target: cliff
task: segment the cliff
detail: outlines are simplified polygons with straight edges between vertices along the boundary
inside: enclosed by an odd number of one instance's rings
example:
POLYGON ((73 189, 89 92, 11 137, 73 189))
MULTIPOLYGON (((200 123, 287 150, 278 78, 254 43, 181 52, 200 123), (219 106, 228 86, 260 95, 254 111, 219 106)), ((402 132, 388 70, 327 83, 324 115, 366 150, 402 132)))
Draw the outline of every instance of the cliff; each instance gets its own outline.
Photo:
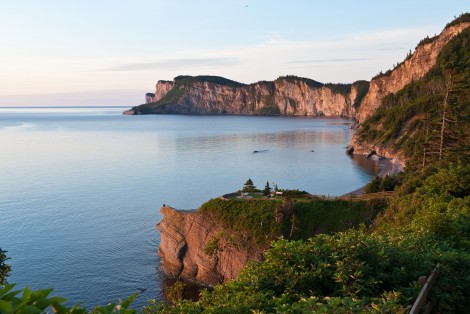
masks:
POLYGON ((198 212, 176 210, 167 206, 161 208, 163 219, 157 225, 157 229, 160 233, 161 239, 158 253, 161 258, 161 268, 166 274, 211 285, 228 281, 237 277, 242 268, 246 265, 249 260, 260 260, 260 250, 250 253, 245 250, 239 250, 219 237, 222 228, 219 224, 208 216, 198 212), (214 238, 219 240, 218 247, 223 248, 212 254, 206 254, 205 249, 214 238))
POLYGON ((248 85, 243 84, 220 77, 210 76, 181 76, 175 78, 174 81, 159 81, 156 86, 155 96, 150 103, 133 108, 125 113, 130 114, 162 114, 166 113, 179 114, 225 114, 248 115, 290 115, 317 116, 354 117, 356 113, 356 109, 367 89, 368 83, 364 81, 359 81, 353 84, 323 84, 309 79, 292 76, 281 77, 274 81, 263 81, 248 85))
POLYGON ((324 84, 310 79, 291 76, 280 77, 274 81, 263 81, 247 85, 216 76, 180 76, 171 81, 159 81, 156 86, 155 95, 151 101, 143 105, 127 110, 124 114, 224 114, 247 115, 285 115, 342 117, 353 118, 363 122, 374 113, 385 96, 398 91, 411 82, 418 80, 424 76, 435 63, 438 55, 444 46, 455 36, 470 25, 469 21, 463 20, 463 22, 451 23, 436 37, 422 41, 411 55, 394 69, 378 75, 369 82, 365 81, 358 81, 352 84, 324 84))
MULTIPOLYGON (((460 147, 468 147, 470 139, 470 129, 468 125, 470 95, 468 87, 468 82, 470 75, 470 30, 469 23, 447 27, 439 37, 426 40, 433 42, 423 45, 419 45, 414 55, 387 76, 376 79, 382 83, 386 82, 395 77, 394 83, 400 81, 401 74, 409 67, 410 76, 416 75, 416 79, 397 91, 386 95, 381 100, 380 106, 375 109, 369 118, 364 120, 353 137, 349 152, 353 151, 356 154, 369 154, 373 152, 386 157, 416 164, 424 165, 437 159, 450 161, 462 159, 468 152, 460 147), (413 68, 408 65, 414 61, 421 60, 422 66, 413 68), (420 73, 414 68, 427 68, 427 73, 420 77, 425 72, 420 73), (425 57, 417 58, 424 54, 433 59, 432 66, 425 57), (439 53, 429 49, 438 46, 439 53), (452 38, 443 45, 443 38, 452 38)), ((371 85, 371 90, 380 84, 373 81, 371 85)), ((391 83, 389 89, 395 88, 391 83)))
POLYGON ((423 43, 418 45, 413 53, 404 61, 392 70, 377 76, 371 80, 368 92, 362 101, 357 112, 356 118, 362 122, 372 115, 376 110, 385 96, 391 93, 395 93, 413 81, 419 80, 435 65, 437 57, 445 45, 454 37, 470 25, 470 23, 466 22, 451 26, 444 29, 441 34, 431 39, 423 40, 423 43))

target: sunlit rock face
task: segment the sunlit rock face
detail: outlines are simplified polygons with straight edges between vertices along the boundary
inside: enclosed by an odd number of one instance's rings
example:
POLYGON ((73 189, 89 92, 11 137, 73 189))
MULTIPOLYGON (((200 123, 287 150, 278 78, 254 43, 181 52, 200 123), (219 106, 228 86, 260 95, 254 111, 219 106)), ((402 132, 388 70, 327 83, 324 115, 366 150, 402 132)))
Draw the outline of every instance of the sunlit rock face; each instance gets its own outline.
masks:
POLYGON ((444 29, 438 37, 432 42, 418 46, 412 55, 387 75, 380 76, 371 80, 369 90, 367 94, 362 101, 356 116, 359 121, 363 121, 374 113, 377 108, 380 104, 382 99, 388 94, 397 92, 412 81, 418 80, 426 74, 436 62, 438 56, 443 47, 454 37, 464 29, 470 26, 470 23, 462 23, 444 29))

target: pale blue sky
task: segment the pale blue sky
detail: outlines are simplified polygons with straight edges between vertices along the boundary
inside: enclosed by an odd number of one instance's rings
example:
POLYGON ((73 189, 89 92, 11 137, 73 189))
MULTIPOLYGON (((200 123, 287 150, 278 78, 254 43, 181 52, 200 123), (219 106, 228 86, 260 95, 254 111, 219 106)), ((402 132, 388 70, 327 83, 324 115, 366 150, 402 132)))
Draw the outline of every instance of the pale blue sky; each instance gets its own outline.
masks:
MULTIPOLYGON (((72 1, 60 0, 24 0, 20 1, 0 0, 0 106, 26 104, 29 98, 25 96, 15 98, 10 95, 51 94, 60 93, 62 105, 65 93, 73 92, 74 97, 79 99, 80 91, 87 95, 84 105, 106 104, 102 99, 108 99, 109 104, 136 105, 143 101, 143 93, 153 91, 157 80, 169 80, 180 74, 192 75, 205 74, 222 76, 245 83, 275 79, 280 76, 291 74, 310 78, 323 82, 351 82, 361 79, 369 79, 380 71, 385 71, 404 58, 409 50, 413 50, 421 38, 439 33, 448 22, 468 10, 468 2, 460 0, 398 0, 390 1, 368 0, 329 1, 221 0, 180 1, 138 0, 129 1, 89 0, 72 1), (95 103, 89 99, 93 93, 100 94, 95 103)), ((54 104, 54 95, 48 95, 45 101, 54 104)))

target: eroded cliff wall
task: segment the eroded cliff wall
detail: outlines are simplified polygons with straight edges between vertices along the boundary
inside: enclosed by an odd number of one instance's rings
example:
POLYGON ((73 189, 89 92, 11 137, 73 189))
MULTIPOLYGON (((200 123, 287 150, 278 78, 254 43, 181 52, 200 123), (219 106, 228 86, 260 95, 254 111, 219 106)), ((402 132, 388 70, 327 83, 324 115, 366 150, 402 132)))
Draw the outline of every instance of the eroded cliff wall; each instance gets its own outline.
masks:
POLYGON ((359 107, 356 117, 361 122, 372 115, 380 104, 382 99, 389 93, 395 93, 411 82, 418 80, 424 76, 434 65, 439 54, 444 46, 454 37, 464 29, 470 26, 470 23, 462 23, 444 29, 438 37, 431 42, 417 46, 413 54, 387 75, 382 75, 372 79, 370 85, 367 95, 364 98, 359 107))
POLYGON ((261 251, 251 252, 244 250, 239 250, 220 238, 221 227, 215 222, 207 216, 195 211, 180 211, 167 206, 160 208, 163 218, 157 225, 157 229, 160 233, 161 239, 160 245, 158 253, 161 258, 161 267, 163 271, 169 275, 197 281, 203 283, 212 285, 228 281, 237 277, 241 270, 249 260, 259 260, 261 256, 261 251), (219 249, 212 254, 206 254, 205 250, 209 243, 215 239, 219 239, 217 246, 219 249))
MULTIPOLYGON (((181 79, 175 78, 174 82, 164 81, 159 81, 156 86, 155 96, 152 103, 135 107, 125 113, 130 114, 164 113, 181 114, 228 114, 251 115, 290 115, 313 116, 348 117, 355 118, 357 105, 360 101, 357 89, 357 84, 324 84, 303 78, 289 76, 277 78, 274 82, 263 81, 249 85, 239 84, 235 86, 215 83, 198 77, 185 77, 181 79)), ((216 81, 218 77, 211 77, 216 81)))
MULTIPOLYGON (((470 22, 466 22, 447 27, 443 30, 439 36, 426 40, 429 42, 418 45, 413 54, 391 72, 373 79, 370 83, 369 91, 362 102, 357 113, 357 120, 364 121, 373 114, 380 105, 383 98, 388 94, 397 92, 413 81, 418 81, 424 77, 436 63, 439 54, 449 41, 470 26, 470 22)), ((386 144, 381 144, 377 142, 364 140, 360 138, 357 132, 353 137, 350 145, 355 154, 369 155, 372 151, 379 155, 392 159, 396 159, 406 163, 406 159, 399 147, 390 143, 386 144)))

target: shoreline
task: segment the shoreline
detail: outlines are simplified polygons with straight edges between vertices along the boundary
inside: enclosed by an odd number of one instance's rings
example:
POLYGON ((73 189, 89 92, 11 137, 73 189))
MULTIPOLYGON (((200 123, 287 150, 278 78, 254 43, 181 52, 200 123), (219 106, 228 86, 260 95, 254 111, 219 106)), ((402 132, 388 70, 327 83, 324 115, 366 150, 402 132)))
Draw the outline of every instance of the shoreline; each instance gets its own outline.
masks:
MULTIPOLYGON (((402 163, 396 159, 392 159, 384 158, 380 160, 385 163, 385 165, 381 171, 377 174, 378 177, 383 178, 387 176, 394 176, 398 174, 399 172, 403 171, 404 167, 403 163, 402 163)), ((356 196, 361 195, 365 193, 365 188, 367 184, 357 189, 339 196, 340 197, 345 197, 356 196)))

